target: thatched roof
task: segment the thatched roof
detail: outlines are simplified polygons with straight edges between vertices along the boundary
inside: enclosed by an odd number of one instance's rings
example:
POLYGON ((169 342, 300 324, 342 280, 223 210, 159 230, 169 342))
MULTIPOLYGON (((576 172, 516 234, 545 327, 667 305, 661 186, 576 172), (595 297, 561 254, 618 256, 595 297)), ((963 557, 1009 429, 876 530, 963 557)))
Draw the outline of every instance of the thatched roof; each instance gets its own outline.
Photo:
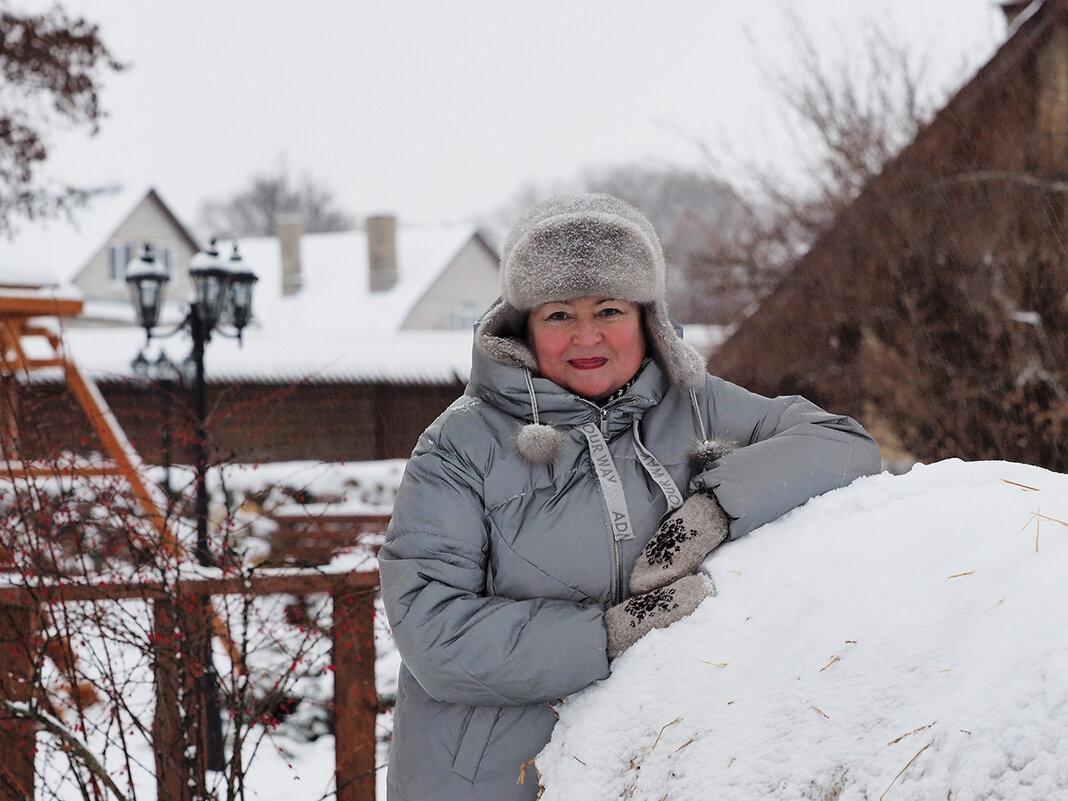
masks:
POLYGON ((1068 0, 1044 0, 1019 17, 1004 45, 862 192, 776 289, 711 358, 711 370, 766 395, 797 391, 834 410, 855 415, 877 432, 892 455, 896 449, 924 460, 948 457, 1013 459, 1068 471, 1068 205, 1068 0))

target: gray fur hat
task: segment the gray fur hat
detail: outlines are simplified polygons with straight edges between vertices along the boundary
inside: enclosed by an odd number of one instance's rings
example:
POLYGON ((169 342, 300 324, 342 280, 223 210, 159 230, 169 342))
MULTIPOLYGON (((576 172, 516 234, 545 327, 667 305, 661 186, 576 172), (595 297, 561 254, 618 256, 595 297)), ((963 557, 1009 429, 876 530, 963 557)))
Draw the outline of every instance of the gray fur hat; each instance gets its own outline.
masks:
POLYGON ((641 306, 648 348, 674 384, 694 388, 702 384, 706 372, 704 359, 678 336, 668 314, 665 295, 665 262, 661 243, 651 223, 634 206, 608 194, 574 194, 555 197, 533 206, 515 223, 503 246, 500 268, 502 302, 488 312, 479 327, 479 343, 490 356, 500 361, 517 361, 534 370, 536 364, 525 343, 500 337, 499 332, 516 327, 529 311, 546 302, 594 296, 624 299, 641 306))

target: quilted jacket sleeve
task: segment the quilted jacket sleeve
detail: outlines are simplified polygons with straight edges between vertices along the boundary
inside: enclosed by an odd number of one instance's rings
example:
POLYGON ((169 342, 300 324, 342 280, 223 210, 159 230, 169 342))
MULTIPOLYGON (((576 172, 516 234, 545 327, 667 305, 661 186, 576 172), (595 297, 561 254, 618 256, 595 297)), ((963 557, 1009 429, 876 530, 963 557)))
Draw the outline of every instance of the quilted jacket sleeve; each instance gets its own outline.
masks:
POLYGON ((396 644, 407 667, 428 694, 439 701, 475 705, 519 705, 559 699, 607 676, 606 635, 600 606, 546 598, 519 600, 485 595, 488 538, 478 466, 425 435, 408 465, 395 502, 393 520, 379 557, 383 599, 396 644))
POLYGON ((815 496, 849 484, 858 477, 879 472, 882 467, 878 443, 851 417, 829 413, 799 396, 763 397, 716 377, 708 377, 705 412, 715 439, 732 443, 737 447, 694 478, 690 489, 711 488, 722 507, 732 519, 730 536, 734 539, 778 517, 815 496))

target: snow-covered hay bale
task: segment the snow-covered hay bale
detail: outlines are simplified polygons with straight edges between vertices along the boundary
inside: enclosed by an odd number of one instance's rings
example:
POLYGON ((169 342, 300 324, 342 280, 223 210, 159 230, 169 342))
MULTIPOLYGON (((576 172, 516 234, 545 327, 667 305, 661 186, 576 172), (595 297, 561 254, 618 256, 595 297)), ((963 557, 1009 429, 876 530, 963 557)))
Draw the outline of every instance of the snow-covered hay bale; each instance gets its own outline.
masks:
POLYGON ((546 801, 749 799, 1068 799, 1068 562, 1068 476, 1016 463, 949 461, 915 468, 905 476, 877 475, 815 500, 740 540, 722 546, 705 564, 719 591, 690 617, 641 640, 614 663, 612 677, 563 702, 552 740, 537 759, 546 801))

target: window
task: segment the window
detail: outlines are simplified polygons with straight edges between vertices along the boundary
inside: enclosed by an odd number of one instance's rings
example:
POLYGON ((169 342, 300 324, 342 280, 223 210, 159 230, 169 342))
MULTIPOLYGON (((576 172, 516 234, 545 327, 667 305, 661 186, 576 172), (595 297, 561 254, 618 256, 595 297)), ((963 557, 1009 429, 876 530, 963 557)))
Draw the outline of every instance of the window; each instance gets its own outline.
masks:
MULTIPOLYGON (((114 282, 125 282, 127 264, 140 254, 144 244, 138 245, 132 242, 113 242, 109 245, 108 264, 109 279, 114 282)), ((161 266, 169 277, 172 273, 171 252, 169 247, 150 242, 155 255, 157 264, 161 266)))
POLYGON ((108 266, 108 275, 110 280, 114 282, 121 282, 125 281, 126 266, 134 258, 135 252, 133 244, 129 242, 113 242, 109 245, 108 266))

